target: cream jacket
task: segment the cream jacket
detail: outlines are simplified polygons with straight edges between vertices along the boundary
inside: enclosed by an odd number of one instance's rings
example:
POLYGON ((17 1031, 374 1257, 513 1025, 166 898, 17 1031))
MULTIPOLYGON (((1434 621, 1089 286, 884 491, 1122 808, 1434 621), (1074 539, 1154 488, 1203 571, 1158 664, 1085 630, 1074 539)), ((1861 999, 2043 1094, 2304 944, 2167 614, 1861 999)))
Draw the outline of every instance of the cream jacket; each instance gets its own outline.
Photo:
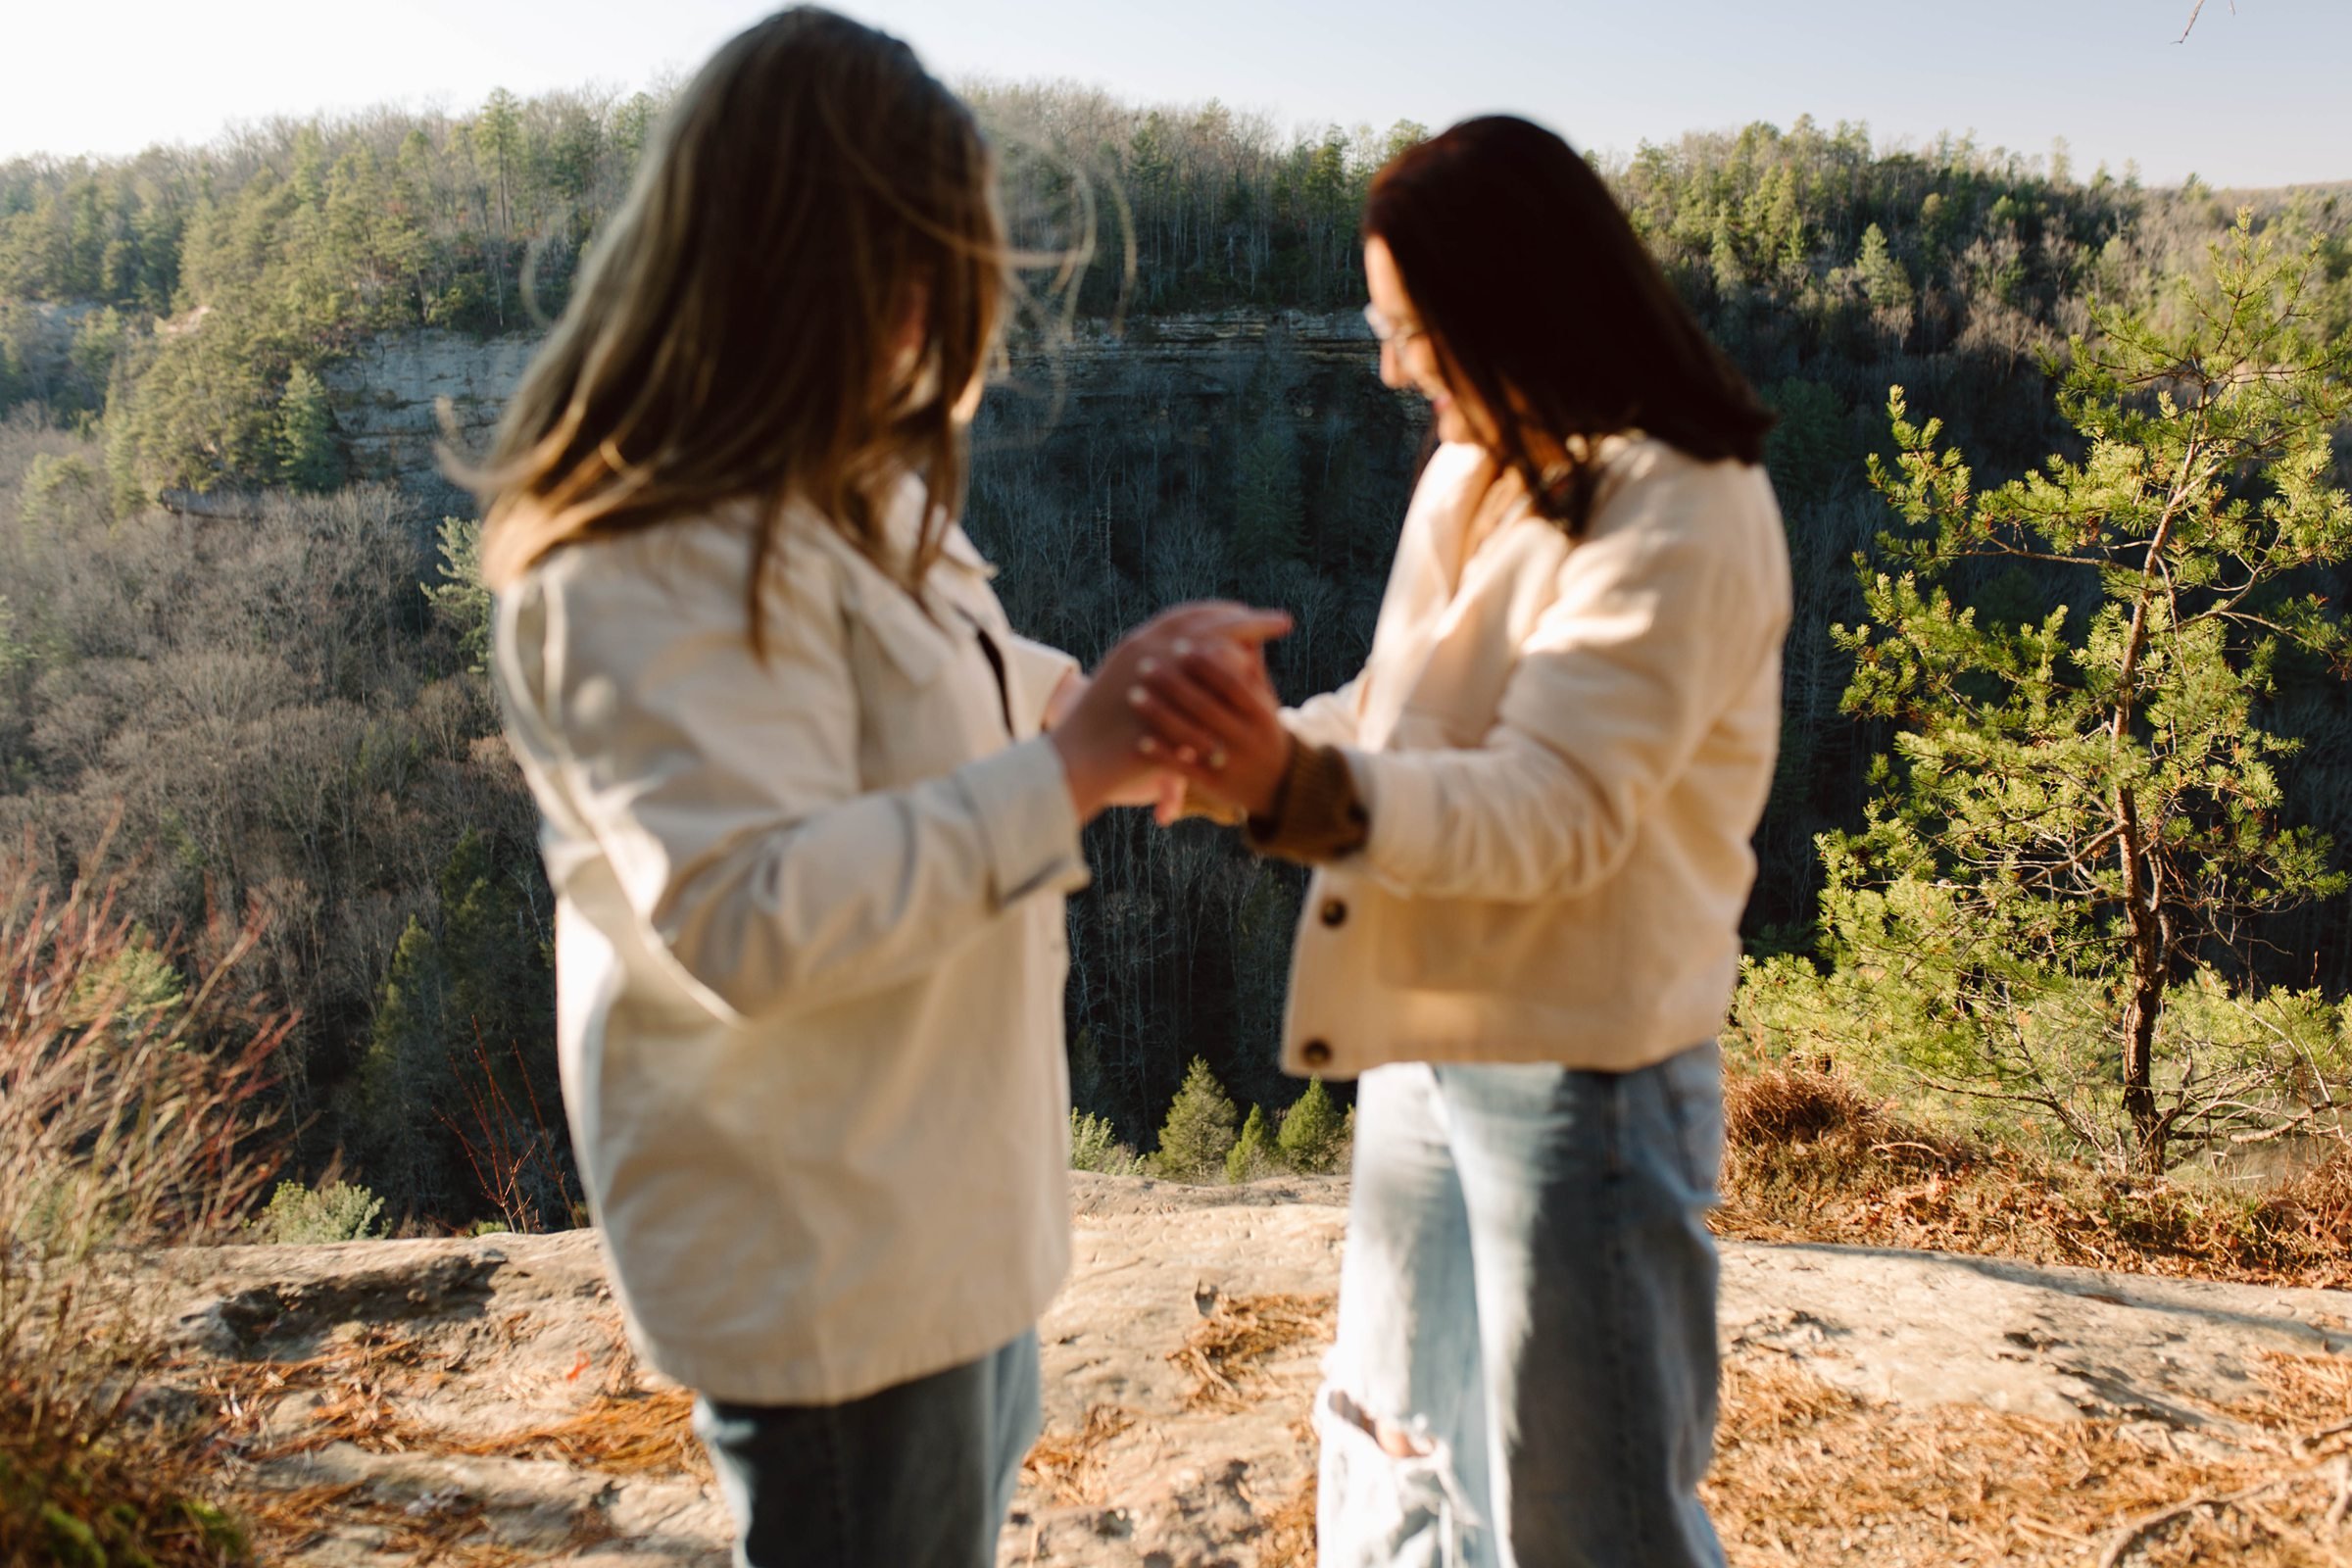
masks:
POLYGON ((1614 1072, 1642 1067, 1715 1035, 1737 979, 1739 921, 1756 870, 1749 843, 1770 787, 1779 734, 1780 654, 1791 597, 1784 532, 1767 477, 1752 466, 1695 463, 1656 440, 1611 441, 1591 529, 1580 544, 1522 505, 1475 543, 1467 535, 1489 469, 1479 448, 1448 444, 1432 459, 1411 502, 1365 670, 1352 683, 1284 715, 1298 737, 1343 748, 1372 824, 1366 846, 1315 874, 1300 922, 1285 1032, 1287 1069, 1343 1077, 1394 1059, 1548 1061, 1614 1072))
MULTIPOLYGON (((746 639, 747 519, 729 514, 560 550, 497 600, 495 674, 512 743, 543 812, 543 853, 556 896, 558 1044, 566 1109, 585 1186, 635 1342, 655 1367, 721 1399, 762 1403, 841 1401, 984 1354, 1035 1323, 1067 1268, 1064 892, 1084 882, 1078 820, 1056 754, 1039 732, 1045 701, 1070 660, 1013 637, 987 580, 990 569, 958 531, 926 586, 936 620, 820 518, 796 514, 774 573, 764 663, 746 639), (1007 666, 1003 690, 973 627, 987 627, 1007 666)), ((911 530, 916 501, 909 485, 895 522, 911 530)))

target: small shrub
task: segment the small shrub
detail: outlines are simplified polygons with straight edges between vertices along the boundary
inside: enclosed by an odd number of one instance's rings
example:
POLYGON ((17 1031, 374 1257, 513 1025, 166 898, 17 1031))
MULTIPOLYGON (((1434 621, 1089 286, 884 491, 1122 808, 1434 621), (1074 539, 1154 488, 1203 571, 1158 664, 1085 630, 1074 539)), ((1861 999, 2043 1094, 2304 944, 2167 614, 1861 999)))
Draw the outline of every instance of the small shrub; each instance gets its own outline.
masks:
POLYGON ((1110 1175, 1134 1174, 1139 1168, 1138 1156, 1131 1147, 1117 1140, 1114 1127, 1108 1118, 1073 1109, 1070 1113, 1070 1139, 1069 1165, 1071 1169, 1110 1175))
POLYGON ((1221 1181, 1227 1156, 1237 1143, 1239 1115, 1236 1107, 1202 1058, 1195 1057, 1160 1131, 1159 1148, 1151 1160, 1152 1173, 1170 1180, 1200 1183, 1221 1181))
POLYGON ((1772 1068, 1729 1077, 1725 1086, 1724 1110, 1726 1141, 1733 1146, 1810 1145, 1832 1134, 1856 1134, 1873 1141, 1886 1133, 1890 1119, 1886 1107, 1852 1081, 1833 1073, 1789 1068, 1772 1068))
POLYGON ((1303 1174, 1327 1174, 1344 1167, 1352 1138, 1352 1110, 1345 1118, 1319 1079, 1309 1081, 1307 1088, 1284 1114, 1277 1140, 1286 1164, 1303 1174))
POLYGON ((1277 1152, 1268 1136, 1263 1108, 1253 1104, 1233 1147, 1228 1152, 1225 1164, 1226 1181, 1235 1185, 1247 1184, 1276 1173, 1282 1168, 1277 1152))
POLYGON ((316 1190, 289 1180, 278 1183, 266 1209, 251 1223, 258 1240, 279 1245, 309 1245, 382 1238, 387 1228, 377 1220, 385 1204, 366 1187, 335 1181, 316 1190))

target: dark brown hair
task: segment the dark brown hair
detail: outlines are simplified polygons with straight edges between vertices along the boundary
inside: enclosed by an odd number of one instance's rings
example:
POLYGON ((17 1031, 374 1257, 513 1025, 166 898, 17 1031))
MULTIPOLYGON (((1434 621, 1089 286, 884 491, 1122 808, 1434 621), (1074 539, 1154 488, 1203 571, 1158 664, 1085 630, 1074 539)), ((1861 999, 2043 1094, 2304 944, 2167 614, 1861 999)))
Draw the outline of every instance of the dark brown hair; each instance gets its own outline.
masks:
POLYGON ((646 156, 627 202, 596 241, 573 300, 526 373, 501 423, 489 462, 469 475, 485 505, 484 577, 498 589, 564 543, 642 529, 747 498, 761 508, 748 586, 751 640, 760 646, 760 582, 789 500, 805 501, 913 589, 921 583, 963 498, 966 422, 1004 305, 1005 260, 991 156, 968 107, 925 72, 906 43, 819 8, 797 7, 772 15, 725 43, 682 92, 646 156), (909 471, 928 485, 926 516, 911 546, 883 538, 886 493, 909 471), (897 364, 891 348, 916 299, 925 301, 920 346, 910 364, 897 364))
POLYGON ((1578 535, 1588 522, 1594 487, 1590 445, 1604 435, 1640 430, 1700 461, 1759 462, 1773 416, 1677 296, 1594 171, 1562 137, 1515 117, 1484 117, 1464 122, 1396 157, 1372 180, 1362 228, 1387 246, 1450 385, 1471 391, 1493 421, 1494 456, 1522 481, 1541 512, 1578 535))

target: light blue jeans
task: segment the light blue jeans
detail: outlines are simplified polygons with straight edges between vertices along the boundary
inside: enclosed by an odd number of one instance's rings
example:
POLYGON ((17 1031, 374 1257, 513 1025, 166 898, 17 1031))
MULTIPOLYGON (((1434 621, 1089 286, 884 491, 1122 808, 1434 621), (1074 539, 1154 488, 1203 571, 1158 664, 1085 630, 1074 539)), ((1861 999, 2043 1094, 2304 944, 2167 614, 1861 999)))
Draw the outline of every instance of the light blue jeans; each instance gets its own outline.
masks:
POLYGON ((1695 1491, 1710 1458, 1717 1403, 1717 1253, 1702 1217, 1715 1200, 1723 1136, 1719 1053, 1711 1042, 1634 1073, 1578 1072, 1551 1065, 1386 1065, 1364 1075, 1357 1098, 1352 1193, 1335 1345, 1314 1418, 1322 1443, 1318 1531, 1322 1568, 1720 1568, 1724 1556, 1695 1491), (1374 1436, 1384 1425, 1408 1437, 1412 1455, 1396 1458, 1374 1436))
POLYGON ((738 1531, 733 1561, 741 1568, 994 1568, 999 1535, 1017 1484, 1022 1460, 1040 1431, 1039 1344, 1029 1331, 989 1355, 847 1402, 820 1405, 754 1406, 698 1397, 694 1417, 738 1531))

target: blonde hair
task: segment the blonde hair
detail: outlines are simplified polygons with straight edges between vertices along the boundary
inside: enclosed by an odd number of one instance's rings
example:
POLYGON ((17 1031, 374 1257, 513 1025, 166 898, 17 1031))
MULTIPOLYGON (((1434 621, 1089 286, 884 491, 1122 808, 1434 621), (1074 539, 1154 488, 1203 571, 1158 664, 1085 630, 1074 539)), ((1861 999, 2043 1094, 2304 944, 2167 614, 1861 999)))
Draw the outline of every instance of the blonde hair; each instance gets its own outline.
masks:
POLYGON ((761 583, 790 501, 805 502, 913 589, 932 565, 964 494, 966 420, 996 338, 1007 279, 991 156, 972 114, 897 39, 812 6, 770 15, 724 45, 684 89, 648 150, 627 200, 595 242, 573 297, 508 406, 486 462, 463 474, 484 504, 483 575, 493 590, 507 587, 552 551, 749 500, 760 508, 746 596, 751 641, 761 647, 761 583), (912 471, 928 495, 912 549, 883 536, 888 493, 912 471), (919 347, 910 360, 893 351, 919 301, 919 347))

